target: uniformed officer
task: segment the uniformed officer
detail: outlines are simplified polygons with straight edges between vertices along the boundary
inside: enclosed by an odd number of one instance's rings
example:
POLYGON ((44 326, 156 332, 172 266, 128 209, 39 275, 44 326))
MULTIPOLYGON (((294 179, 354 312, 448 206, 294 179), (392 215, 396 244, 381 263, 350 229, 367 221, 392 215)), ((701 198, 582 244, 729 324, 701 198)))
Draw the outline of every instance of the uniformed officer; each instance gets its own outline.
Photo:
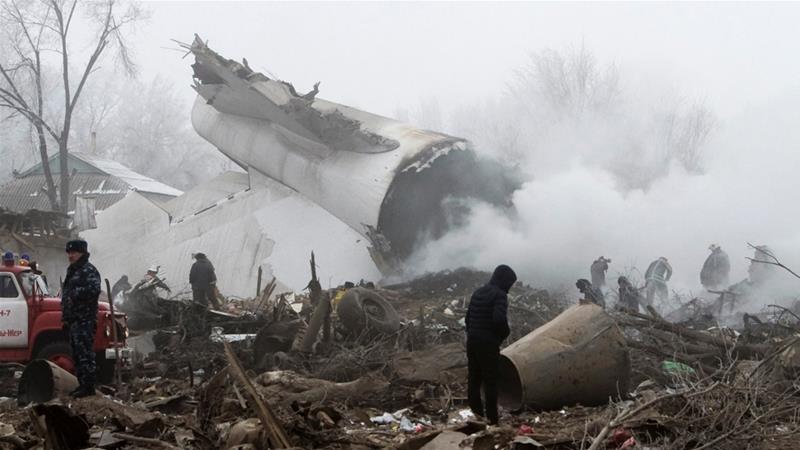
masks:
POLYGON ((88 396, 95 394, 96 370, 95 354, 93 350, 98 306, 98 298, 101 291, 101 278, 96 268, 90 263, 87 242, 82 240, 72 240, 67 243, 66 250, 70 264, 67 270, 62 290, 62 317, 64 328, 68 332, 79 385, 80 386, 70 394, 76 398, 88 396))

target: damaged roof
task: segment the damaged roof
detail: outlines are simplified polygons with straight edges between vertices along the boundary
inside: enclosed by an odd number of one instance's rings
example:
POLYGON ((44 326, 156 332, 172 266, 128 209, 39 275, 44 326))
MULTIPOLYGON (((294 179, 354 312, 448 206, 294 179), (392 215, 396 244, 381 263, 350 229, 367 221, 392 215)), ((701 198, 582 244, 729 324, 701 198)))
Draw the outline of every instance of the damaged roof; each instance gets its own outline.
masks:
MULTIPOLYGON (((138 191, 154 201, 162 202, 181 195, 182 191, 135 172, 120 163, 94 155, 70 151, 68 163, 72 194, 69 207, 70 211, 74 209, 75 196, 90 196, 96 199, 95 206, 97 210, 103 210, 120 200, 131 190, 138 191)), ((23 213, 30 210, 51 210, 46 191, 46 184, 44 172, 41 162, 20 174, 14 179, 0 187, 0 207, 16 212, 23 213)), ((58 187, 60 165, 56 154, 49 161, 57 189, 58 187)))

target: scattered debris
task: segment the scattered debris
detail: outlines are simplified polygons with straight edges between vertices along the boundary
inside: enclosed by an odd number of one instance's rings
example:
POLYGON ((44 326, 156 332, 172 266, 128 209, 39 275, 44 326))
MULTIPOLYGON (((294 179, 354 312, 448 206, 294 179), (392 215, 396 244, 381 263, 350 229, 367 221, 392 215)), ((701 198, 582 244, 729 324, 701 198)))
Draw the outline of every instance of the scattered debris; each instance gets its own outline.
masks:
POLYGON ((800 397, 794 382, 800 370, 799 309, 783 307, 745 316, 737 329, 719 327, 706 309, 688 310, 683 323, 671 322, 654 312, 606 311, 593 304, 567 306, 567 299, 520 284, 510 292, 514 341, 503 350, 505 405, 499 427, 488 427, 467 408, 463 318, 471 291, 488 278, 488 273, 461 270, 438 273, 388 288, 361 282, 359 287, 330 291, 311 289, 305 293, 264 295, 270 284, 251 299, 236 299, 234 313, 225 312, 208 332, 192 334, 180 323, 143 333, 135 347, 144 349, 117 390, 106 390, 107 394, 60 403, 64 389, 46 384, 62 374, 39 362, 24 369, 19 388, 36 405, 23 408, 1 407, 0 444, 20 449, 59 441, 61 448, 188 448, 213 449, 318 448, 477 449, 728 448, 767 437, 772 448, 791 448, 798 436, 800 397), (363 329, 346 326, 341 315, 341 302, 352 291, 354 299, 379 298, 397 315, 397 327, 376 330, 364 312, 363 329), (313 338, 307 334, 316 314, 320 327, 313 338), (31 380, 46 393, 31 399, 31 380), (52 425, 56 419, 71 426, 52 425))

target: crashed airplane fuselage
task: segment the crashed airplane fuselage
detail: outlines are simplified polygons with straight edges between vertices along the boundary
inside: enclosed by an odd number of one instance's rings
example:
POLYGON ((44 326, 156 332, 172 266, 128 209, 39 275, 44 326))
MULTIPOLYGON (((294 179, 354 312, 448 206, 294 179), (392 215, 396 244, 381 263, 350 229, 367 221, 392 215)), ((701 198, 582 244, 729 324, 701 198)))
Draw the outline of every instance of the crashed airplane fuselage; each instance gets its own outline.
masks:
POLYGON ((465 140, 439 133, 420 129, 408 124, 317 98, 317 86, 309 94, 299 95, 291 84, 269 78, 250 69, 245 59, 243 64, 221 57, 197 37, 189 48, 195 57, 194 72, 195 88, 199 95, 192 112, 192 122, 197 132, 247 171, 257 171, 297 191, 329 212, 371 241, 373 258, 385 270, 387 262, 401 260, 409 255, 422 238, 439 238, 452 222, 442 205, 447 198, 474 198, 504 204, 515 186, 496 163, 479 160, 465 140))
POLYGON ((477 199, 504 204, 516 186, 497 163, 480 160, 465 140, 417 128, 400 122, 316 98, 317 89, 300 96, 289 83, 270 79, 244 65, 219 56, 198 39, 186 47, 195 55, 194 76, 198 97, 192 112, 192 122, 197 132, 248 172, 226 172, 163 204, 156 204, 134 191, 97 216, 97 228, 80 233, 91 243, 93 259, 105 276, 114 281, 123 275, 136 278, 151 266, 158 266, 174 291, 188 290, 188 275, 194 252, 203 251, 215 265, 219 290, 228 296, 252 296, 258 281, 259 269, 277 281, 277 292, 302 289, 308 282, 308 256, 315 250, 320 276, 332 288, 347 280, 372 279, 403 269, 402 263, 425 239, 438 238, 464 214, 462 199, 477 199))

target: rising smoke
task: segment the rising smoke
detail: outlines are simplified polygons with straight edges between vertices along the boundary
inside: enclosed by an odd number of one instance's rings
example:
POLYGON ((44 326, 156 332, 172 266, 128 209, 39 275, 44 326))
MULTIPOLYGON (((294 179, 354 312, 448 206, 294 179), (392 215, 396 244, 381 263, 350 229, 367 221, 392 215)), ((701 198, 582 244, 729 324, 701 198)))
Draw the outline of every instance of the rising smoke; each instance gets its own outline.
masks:
MULTIPOLYGON (((703 293, 698 276, 710 243, 719 243, 731 258, 731 283, 747 278, 747 256, 754 255, 747 243, 768 244, 785 265, 800 269, 800 237, 794 205, 797 195, 796 168, 800 166, 800 134, 796 131, 797 111, 790 106, 800 98, 798 91, 725 121, 718 121, 704 106, 688 101, 663 100, 650 85, 648 93, 628 91, 610 68, 599 67, 583 49, 556 62, 569 88, 556 95, 540 91, 554 83, 543 82, 535 72, 528 79, 539 92, 524 94, 513 88, 503 102, 459 112, 462 118, 471 116, 470 122, 488 124, 484 128, 465 133, 478 149, 517 164, 527 174, 524 186, 513 194, 514 215, 478 201, 465 205, 471 212, 465 225, 436 240, 420 243, 409 264, 416 273, 465 266, 489 270, 499 263, 509 263, 528 284, 570 289, 577 278, 588 277, 589 264, 601 254, 613 259, 608 276, 611 285, 618 275, 629 275, 641 282, 648 263, 660 256, 667 256, 675 271, 669 288, 685 296, 703 293), (583 69, 583 81, 568 73, 583 69), (593 102, 591 96, 602 97, 603 102, 593 102)), ((780 270, 779 275, 791 291, 798 292, 799 282, 780 270)))

